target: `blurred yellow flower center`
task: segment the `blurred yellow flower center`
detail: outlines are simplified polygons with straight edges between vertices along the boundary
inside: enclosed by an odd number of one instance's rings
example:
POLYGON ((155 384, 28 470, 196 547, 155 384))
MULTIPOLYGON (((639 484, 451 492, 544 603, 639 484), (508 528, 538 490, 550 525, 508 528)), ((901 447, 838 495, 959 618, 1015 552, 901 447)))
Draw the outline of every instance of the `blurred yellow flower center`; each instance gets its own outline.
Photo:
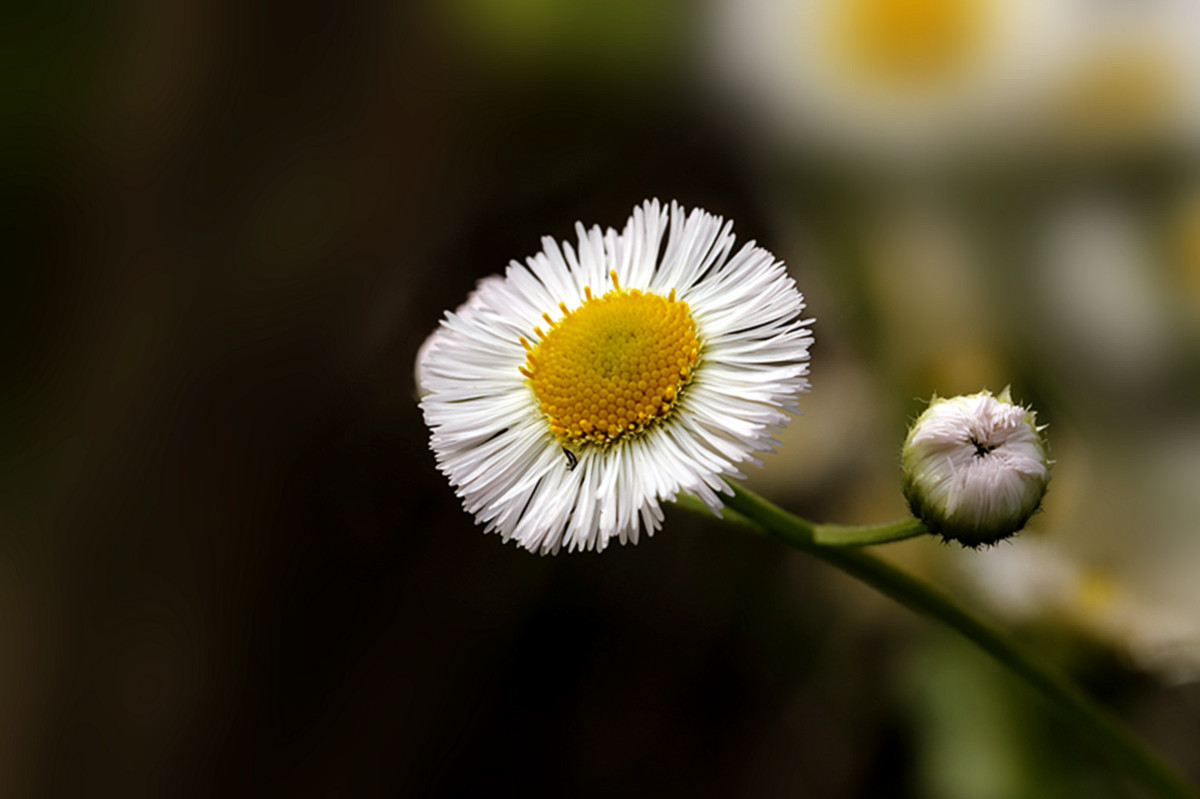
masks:
POLYGON ((1166 125, 1177 91, 1171 64, 1151 46, 1132 46, 1125 49, 1117 48, 1097 55, 1069 80, 1058 110, 1065 128, 1086 142, 1107 143, 1154 133, 1166 125))
POLYGON ((1196 190, 1195 195, 1187 199, 1177 213, 1174 228, 1175 237, 1173 259, 1177 268, 1179 280, 1187 301, 1196 309, 1200 309, 1200 190, 1196 190))
POLYGON ((651 424, 668 416, 681 392, 690 380, 699 357, 700 346, 687 303, 676 300, 673 288, 667 297, 620 287, 615 272, 610 274, 615 288, 597 298, 585 287, 585 302, 573 311, 560 304, 563 317, 554 322, 548 314, 543 315, 550 326, 548 332, 536 327, 537 344, 520 339, 527 352, 525 365, 520 368, 540 403, 551 430, 563 443, 608 443, 639 433, 651 424))
POLYGON ((1102 611, 1118 597, 1119 592, 1117 584, 1111 576, 1099 571, 1087 570, 1082 573, 1077 581, 1076 589, 1078 602, 1083 611, 1102 611))
POLYGON ((831 42, 841 63, 856 79, 875 89, 894 90, 924 89, 941 87, 968 72, 980 49, 987 24, 985 3, 981 0, 833 0, 834 15, 831 42))

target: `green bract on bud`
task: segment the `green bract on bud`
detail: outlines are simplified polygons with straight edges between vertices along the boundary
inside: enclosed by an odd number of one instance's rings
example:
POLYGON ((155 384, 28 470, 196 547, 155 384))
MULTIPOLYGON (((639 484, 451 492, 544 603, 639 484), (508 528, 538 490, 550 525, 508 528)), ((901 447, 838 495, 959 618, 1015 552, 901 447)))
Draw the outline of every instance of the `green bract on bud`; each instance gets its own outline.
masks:
POLYGON ((1039 506, 1050 479, 1046 445, 1033 412, 1012 402, 1007 388, 995 397, 989 391, 946 399, 935 397, 910 428, 902 453, 903 489, 911 511, 935 534, 971 547, 994 543, 1019 531, 1039 506))

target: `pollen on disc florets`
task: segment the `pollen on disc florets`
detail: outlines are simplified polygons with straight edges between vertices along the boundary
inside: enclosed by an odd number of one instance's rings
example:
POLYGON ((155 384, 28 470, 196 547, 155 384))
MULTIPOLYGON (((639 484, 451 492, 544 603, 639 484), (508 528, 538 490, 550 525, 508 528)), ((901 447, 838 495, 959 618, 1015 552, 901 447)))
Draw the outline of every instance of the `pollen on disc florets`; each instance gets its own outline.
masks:
POLYGON ((676 299, 674 289, 666 296, 621 287, 612 271, 613 289, 598 297, 585 287, 585 301, 573 311, 560 303, 562 318, 556 321, 543 313, 550 329, 533 328, 538 340, 534 345, 522 336, 521 342, 527 351, 525 364, 520 369, 535 394, 555 436, 565 444, 588 443, 607 444, 638 433, 670 414, 684 387, 691 381, 701 350, 688 304, 676 299))

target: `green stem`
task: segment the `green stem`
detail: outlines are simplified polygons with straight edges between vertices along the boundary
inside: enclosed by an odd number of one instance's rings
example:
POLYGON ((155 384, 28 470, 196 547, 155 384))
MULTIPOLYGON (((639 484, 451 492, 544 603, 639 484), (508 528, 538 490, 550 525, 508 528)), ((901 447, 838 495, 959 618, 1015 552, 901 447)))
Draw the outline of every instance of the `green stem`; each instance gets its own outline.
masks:
POLYGON ((914 517, 887 524, 877 525, 855 525, 823 524, 813 525, 813 542, 821 546, 844 547, 853 547, 874 545, 899 541, 919 536, 930 534, 928 528, 914 517))
MULTIPOLYGON (((930 534, 926 526, 913 517, 886 524, 873 525, 812 524, 791 516, 794 523, 804 524, 811 530, 813 543, 828 547, 857 547, 895 542, 930 534)), ((692 494, 680 493, 673 502, 676 506, 693 513, 711 517, 713 511, 701 500, 692 494)), ((738 526, 748 527, 761 531, 761 527, 736 510, 732 504, 727 504, 721 513, 724 520, 738 526)))
POLYGON ((727 501, 727 506, 762 531, 847 573, 920 614, 954 629, 1023 679, 1047 700, 1118 767, 1157 796, 1181 799, 1200 799, 1200 793, 1161 760, 1113 717, 1078 688, 1024 652, 1008 637, 961 608, 939 589, 863 551, 823 545, 818 537, 819 531, 830 526, 817 525, 792 515, 743 488, 734 486, 734 496, 727 501))

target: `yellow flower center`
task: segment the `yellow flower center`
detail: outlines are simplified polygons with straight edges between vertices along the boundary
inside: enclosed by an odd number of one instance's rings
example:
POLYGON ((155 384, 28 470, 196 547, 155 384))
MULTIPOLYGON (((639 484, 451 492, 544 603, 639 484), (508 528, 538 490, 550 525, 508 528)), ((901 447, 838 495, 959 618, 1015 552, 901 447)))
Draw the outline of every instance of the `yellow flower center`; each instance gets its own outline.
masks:
POLYGON ((1172 261, 1178 273, 1177 278, 1186 298, 1195 310, 1200 310, 1200 190, 1194 196, 1187 198, 1177 214, 1174 224, 1172 261))
POLYGON ((676 300, 673 288, 667 297, 632 289, 622 289, 612 272, 613 289, 597 298, 585 287, 585 302, 573 311, 560 304, 563 317, 556 322, 543 313, 550 329, 533 328, 539 341, 533 346, 524 336, 520 340, 527 351, 525 366, 519 367, 534 392, 554 434, 564 443, 609 443, 636 434, 669 415, 684 387, 690 382, 699 356, 700 345, 687 303, 676 300))
POLYGON ((1179 93, 1170 61, 1151 46, 1131 45, 1124 49, 1117 47, 1096 56, 1067 81, 1065 92, 1058 108, 1063 128, 1083 144, 1113 144, 1130 143, 1166 128, 1179 93))
POLYGON ((980 49, 987 24, 984 3, 979 0, 840 0, 833 5, 836 15, 830 40, 843 66, 857 79, 866 85, 883 90, 935 88, 943 86, 966 74, 980 49))

